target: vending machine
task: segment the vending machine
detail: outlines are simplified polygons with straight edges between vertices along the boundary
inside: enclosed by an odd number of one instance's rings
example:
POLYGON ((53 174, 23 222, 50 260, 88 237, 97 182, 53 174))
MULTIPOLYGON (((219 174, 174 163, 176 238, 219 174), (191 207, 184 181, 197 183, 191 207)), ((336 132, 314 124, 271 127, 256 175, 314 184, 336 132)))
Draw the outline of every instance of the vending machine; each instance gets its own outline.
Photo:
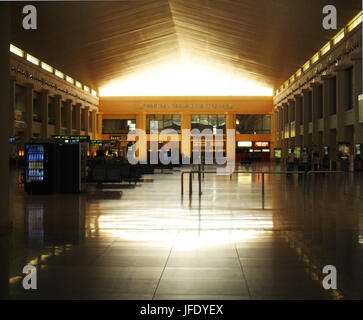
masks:
POLYGON ((25 170, 24 174, 25 186, 25 191, 29 193, 54 193, 57 189, 57 174, 56 170, 57 156, 57 145, 53 143, 29 143, 25 145, 25 170))
POLYGON ((59 191, 62 193, 77 193, 81 192, 81 148, 80 144, 69 144, 65 143, 59 145, 59 168, 60 172, 59 187, 59 191))

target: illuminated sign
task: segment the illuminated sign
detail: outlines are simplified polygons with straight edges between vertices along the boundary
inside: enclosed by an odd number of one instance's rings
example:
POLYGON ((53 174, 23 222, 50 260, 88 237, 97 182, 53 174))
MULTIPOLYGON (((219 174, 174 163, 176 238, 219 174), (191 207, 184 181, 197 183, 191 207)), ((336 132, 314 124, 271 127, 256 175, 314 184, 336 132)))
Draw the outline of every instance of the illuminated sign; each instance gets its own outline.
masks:
POLYGON ((117 141, 113 140, 114 141, 102 140, 90 140, 90 144, 92 145, 99 146, 103 146, 116 145, 117 141))
POLYGON ((237 144, 238 147, 252 147, 252 141, 238 141, 237 144))
POLYGON ((274 151, 274 156, 276 159, 280 159, 282 154, 282 152, 281 148, 275 148, 274 151))
POLYGON ((70 143, 76 143, 89 142, 90 140, 90 136, 80 135, 71 136, 59 135, 53 135, 52 138, 56 140, 63 141, 66 143, 72 142, 70 143))
POLYGON ((256 141, 255 143, 254 141, 254 146, 257 147, 268 148, 270 143, 267 141, 256 141))
POLYGON ((127 135, 122 135, 120 136, 110 136, 110 140, 112 141, 123 140, 127 140, 127 135))

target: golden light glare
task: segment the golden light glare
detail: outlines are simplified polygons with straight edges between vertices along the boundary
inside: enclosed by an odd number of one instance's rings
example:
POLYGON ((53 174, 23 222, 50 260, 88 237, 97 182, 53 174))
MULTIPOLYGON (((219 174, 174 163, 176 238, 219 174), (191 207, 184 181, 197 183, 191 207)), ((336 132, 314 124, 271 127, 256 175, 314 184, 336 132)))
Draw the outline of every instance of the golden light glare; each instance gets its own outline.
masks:
POLYGON ((237 73, 235 69, 229 67, 206 61, 187 58, 179 58, 172 61, 162 63, 118 79, 112 81, 99 89, 100 96, 273 96, 273 89, 265 86, 246 78, 243 74, 237 73))

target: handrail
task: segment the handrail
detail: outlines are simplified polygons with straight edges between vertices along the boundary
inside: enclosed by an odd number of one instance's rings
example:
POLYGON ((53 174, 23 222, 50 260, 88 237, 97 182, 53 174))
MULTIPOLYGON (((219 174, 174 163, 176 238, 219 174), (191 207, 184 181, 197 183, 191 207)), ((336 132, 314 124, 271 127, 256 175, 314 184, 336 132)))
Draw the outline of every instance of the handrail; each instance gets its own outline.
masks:
MULTIPOLYGON (((304 174, 304 189, 307 190, 306 187, 308 185, 305 181, 305 175, 308 181, 310 174, 344 173, 344 193, 346 193, 346 171, 316 171, 310 170, 312 171, 234 171, 230 176, 232 177, 233 174, 243 173, 244 174, 262 174, 262 191, 261 189, 262 197, 262 209, 264 209, 264 205, 265 183, 264 178, 265 174, 304 174)), ((194 173, 198 173, 199 196, 203 195, 202 194, 201 185, 201 171, 192 170, 188 171, 181 171, 181 194, 183 197, 184 191, 184 174, 189 174, 189 199, 192 195, 192 189, 193 187, 192 182, 194 173)), ((216 171, 203 171, 203 174, 216 174, 216 171)))

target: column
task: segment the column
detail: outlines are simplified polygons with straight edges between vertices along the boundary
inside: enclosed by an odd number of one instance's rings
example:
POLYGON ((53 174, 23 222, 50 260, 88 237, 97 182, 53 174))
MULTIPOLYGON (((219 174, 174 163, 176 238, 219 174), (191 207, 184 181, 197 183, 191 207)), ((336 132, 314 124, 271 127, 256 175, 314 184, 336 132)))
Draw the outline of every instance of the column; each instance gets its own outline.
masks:
MULTIPOLYGON (((181 154, 186 158, 191 158, 191 143, 190 136, 186 135, 182 135, 181 148, 181 154)), ((191 130, 191 115, 188 113, 185 112, 181 114, 181 129, 184 130, 191 130)))
POLYGON ((74 106, 75 110, 75 119, 73 119, 71 120, 75 121, 75 134, 80 135, 81 133, 81 105, 82 104, 78 103, 74 106))
MULTIPOLYGON (((328 146, 330 145, 330 122, 331 110, 331 106, 333 102, 333 88, 334 82, 332 79, 332 75, 326 75, 321 77, 321 79, 323 82, 323 106, 322 104, 323 110, 323 145, 328 146)), ((333 146, 334 148, 337 146, 333 146)))
POLYGON ((363 144, 363 124, 358 121, 359 119, 359 115, 358 96, 362 94, 363 93, 362 88, 362 58, 361 54, 357 54, 356 56, 352 57, 353 65, 354 79, 353 77, 354 87, 354 116, 355 120, 354 127, 354 142, 363 144))
POLYGON ((33 84, 25 84, 26 90, 26 121, 25 138, 26 142, 30 142, 33 136, 33 84))
POLYGON ((72 101, 71 99, 67 99, 65 103, 66 112, 67 122, 66 120, 67 125, 66 132, 67 135, 72 135, 72 101))
POLYGON ((89 127, 89 115, 90 117, 89 109, 90 109, 89 107, 85 107, 84 109, 83 116, 84 127, 85 135, 89 135, 90 128, 89 127))
POLYGON ((226 156, 228 163, 229 164, 234 162, 236 158, 236 141, 235 137, 236 121, 236 115, 232 113, 227 113, 226 116, 226 130, 225 135, 226 139, 226 156), (230 131, 231 132, 229 138, 228 136, 228 132, 227 130, 234 130, 234 132, 230 131))
POLYGON ((15 135, 15 113, 16 93, 16 78, 15 76, 11 76, 10 79, 10 99, 9 118, 9 135, 10 137, 14 137, 15 135))
POLYGON ((49 91, 47 90, 42 90, 41 93, 41 116, 42 122, 41 137, 43 138, 47 138, 48 136, 48 95, 49 91))
POLYGON ((337 73, 336 81, 337 91, 336 89, 337 97, 336 113, 337 121, 337 142, 345 142, 344 114, 346 106, 346 102, 349 100, 348 96, 349 92, 348 87, 348 76, 345 67, 336 67, 335 70, 337 73))
POLYGON ((283 132, 284 122, 284 118, 283 116, 284 114, 282 105, 280 105, 279 108, 279 132, 280 148, 284 147, 283 146, 283 141, 284 137, 283 132))
POLYGON ((92 131, 93 139, 96 140, 97 138, 97 118, 96 113, 97 115, 97 110, 93 109, 95 110, 92 110, 91 115, 91 121, 92 131))
MULTIPOLYGON (((10 86, 9 74, 10 66, 9 55, 10 37, 10 5, 6 3, 0 3, 0 28, 1 32, 0 43, 0 94, 2 101, 3 108, 2 109, 0 131, 0 150, 8 150, 9 146, 9 118, 10 94, 9 96, 10 86)), ((11 218, 9 214, 9 161, 8 152, 2 152, 0 158, 0 174, 1 178, 0 189, 0 234, 10 231, 11 226, 11 218)), ((8 275, 5 273, 0 275, 0 293, 8 287, 8 275)), ((0 257, 0 269, 7 270, 8 265, 3 265, 7 261, 6 257, 4 261, 0 257)))
POLYGON ((311 106, 310 107, 309 93, 310 91, 306 89, 303 89, 303 100, 302 104, 303 108, 303 147, 306 148, 310 148, 309 137, 309 110, 311 106))
POLYGON ((286 157, 288 153, 288 144, 289 136, 286 137, 285 132, 285 127, 288 126, 289 126, 288 121, 288 105, 287 103, 283 103, 282 106, 282 118, 283 116, 282 128, 283 134, 282 132, 283 137, 282 144, 282 153, 283 157, 286 157))
POLYGON ((97 130, 96 130, 98 137, 101 137, 102 135, 102 123, 103 115, 102 117, 103 113, 101 112, 97 112, 97 130))
POLYGON ((282 147, 281 143, 282 143, 281 133, 282 123, 282 119, 281 114, 282 116, 282 111, 281 106, 278 106, 277 109, 277 135, 278 147, 282 147))
POLYGON ((295 100, 295 146, 301 147, 302 146, 302 142, 301 131, 300 129, 302 124, 301 109, 302 111, 302 99, 301 95, 296 95, 294 96, 295 100))
POLYGON ((61 133, 61 96, 59 95, 55 95, 54 98, 54 103, 55 121, 56 121, 55 128, 55 133, 56 135, 60 135, 61 133))
POLYGON ((288 99, 288 117, 289 131, 288 148, 293 148, 294 146, 294 138, 292 137, 295 137, 295 127, 293 124, 295 116, 294 108, 295 106, 295 101, 292 99, 288 99))
MULTIPOLYGON (((147 141, 144 141, 140 140, 139 149, 139 150, 136 154, 136 156, 138 156, 140 161, 144 161, 147 160, 147 141), (146 148, 145 146, 146 143, 146 148)), ((142 113, 136 115, 136 128, 139 129, 144 130, 145 134, 146 132, 146 126, 147 128, 146 121, 146 114, 142 113)))
POLYGON ((310 85, 312 89, 312 124, 313 128, 312 133, 312 146, 315 151, 319 151, 321 148, 318 137, 319 137, 318 123, 319 119, 319 109, 321 108, 322 102, 322 97, 320 89, 321 83, 313 83, 310 85))

